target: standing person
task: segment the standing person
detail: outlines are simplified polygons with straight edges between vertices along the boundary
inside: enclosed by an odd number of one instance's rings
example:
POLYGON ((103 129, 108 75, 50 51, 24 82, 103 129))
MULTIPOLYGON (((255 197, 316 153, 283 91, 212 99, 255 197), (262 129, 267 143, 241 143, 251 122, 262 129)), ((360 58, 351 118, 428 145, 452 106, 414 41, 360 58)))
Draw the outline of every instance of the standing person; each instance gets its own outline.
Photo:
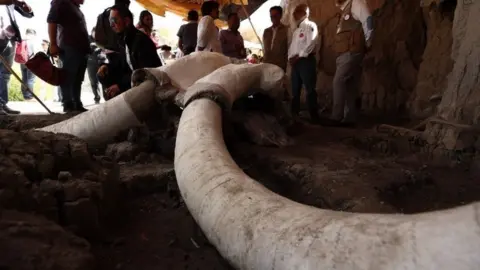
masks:
MULTIPOLYGON (((36 38, 36 31, 32 29, 27 29, 26 32, 25 40, 17 45, 17 50, 21 50, 16 52, 16 56, 15 60, 20 64, 21 71, 22 75, 22 82, 27 85, 30 90, 33 91, 36 76, 26 67, 25 63, 38 52, 41 50, 37 39, 36 38), (23 50, 25 50, 25 55, 22 54, 23 50), (20 59, 16 58, 19 56, 20 59)), ((32 101, 34 100, 32 95, 22 84, 21 88, 23 96, 25 101, 32 101)))
POLYGON ((246 54, 246 50, 244 46, 244 41, 241 35, 238 30, 240 26, 240 21, 239 17, 237 13, 230 13, 228 16, 228 29, 220 31, 219 38, 222 47, 222 51, 224 55, 230 57, 240 59, 245 59, 247 55, 246 54))
POLYGON ((315 50, 318 33, 317 25, 308 19, 309 15, 309 7, 305 4, 299 4, 294 10, 292 18, 295 27, 288 53, 289 62, 292 68, 292 92, 293 98, 291 106, 293 116, 294 115, 298 115, 300 108, 300 100, 302 85, 304 85, 307 93, 306 97, 310 115, 313 122, 318 122, 319 118, 318 113, 318 108, 316 88, 316 81, 317 77, 316 72, 316 67, 315 50))
MULTIPOLYGON (((15 10, 19 7, 24 11, 31 12, 31 9, 25 2, 16 0, 6 0, 0 1, 0 5, 4 5, 0 10, 0 54, 4 59, 9 68, 5 67, 4 63, 0 63, 0 115, 13 114, 19 114, 20 112, 12 109, 7 106, 8 100, 8 85, 10 80, 11 74, 9 70, 12 66, 15 52, 15 48, 13 45, 13 41, 21 42, 22 40, 18 26, 16 22, 14 10, 15 10)), ((26 15, 21 13, 23 17, 26 15)))
POLYGON ((87 58, 90 51, 90 44, 85 19, 80 7, 84 2, 84 0, 52 0, 50 10, 47 18, 50 43, 50 53, 53 57, 58 55, 63 68, 66 72, 66 77, 61 84, 60 88, 62 95, 63 112, 82 112, 86 111, 81 100, 81 87, 87 67, 87 58))
POLYGON ((144 10, 140 13, 139 20, 136 26, 137 28, 138 29, 144 33, 149 37, 150 37, 154 44, 155 44, 156 48, 159 48, 159 46, 153 35, 153 17, 151 13, 147 10, 144 10))
POLYGON ((351 126, 355 124, 357 116, 357 107, 356 102, 362 71, 362 63, 366 49, 370 47, 373 34, 373 19, 365 0, 336 0, 336 6, 341 9, 341 15, 337 27, 337 32, 335 39, 334 48, 338 55, 336 62, 336 71, 333 83, 333 105, 331 119, 325 124, 336 126, 351 126))
POLYGON ((221 53, 221 46, 218 37, 219 28, 214 24, 215 20, 219 18, 219 4, 215 1, 204 1, 201 7, 201 11, 203 16, 199 22, 198 26, 197 39, 197 51, 203 51, 216 52, 221 53))
POLYGON ((179 39, 178 42, 178 47, 182 52, 184 56, 188 55, 193 52, 194 52, 197 46, 197 36, 199 13, 195 10, 188 11, 188 23, 181 26, 178 31, 177 35, 179 39))
POLYGON ((95 40, 95 27, 91 30, 91 35, 89 36, 90 46, 90 53, 88 57, 87 64, 87 70, 89 79, 93 94, 94 94, 94 100, 95 104, 99 104, 100 100, 99 89, 99 82, 96 74, 98 70, 99 66, 99 61, 98 57, 101 53, 101 49, 96 45, 95 40))
POLYGON ((270 8, 270 17, 272 24, 272 26, 266 29, 263 34, 264 51, 264 62, 267 63, 274 64, 280 67, 286 72, 288 60, 288 27, 281 23, 281 19, 283 15, 283 11, 282 7, 278 6, 274 6, 270 8))

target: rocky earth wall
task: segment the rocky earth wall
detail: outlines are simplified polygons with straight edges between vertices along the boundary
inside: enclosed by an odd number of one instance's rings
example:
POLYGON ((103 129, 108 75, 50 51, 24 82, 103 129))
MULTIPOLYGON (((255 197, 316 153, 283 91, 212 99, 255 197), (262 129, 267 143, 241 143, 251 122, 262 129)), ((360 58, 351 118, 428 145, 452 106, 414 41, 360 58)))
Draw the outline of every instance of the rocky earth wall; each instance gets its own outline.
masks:
POLYGON ((447 78, 448 82, 439 105, 437 115, 439 120, 432 121, 428 124, 424 134, 430 144, 436 147, 439 152, 456 153, 465 153, 474 158, 473 169, 480 170, 480 141, 479 137, 480 105, 480 79, 480 26, 477 19, 480 15, 480 1, 463 0, 465 1, 459 1, 455 12, 455 16, 452 33, 453 34, 452 57, 455 61, 452 71, 447 78))
POLYGON ((447 85, 447 78, 453 67, 454 62, 451 57, 453 17, 452 6, 441 7, 435 2, 431 3, 424 3, 423 16, 425 21, 427 32, 427 44, 422 59, 418 73, 418 80, 413 92, 407 104, 410 113, 413 117, 420 118, 426 118, 436 113, 436 109, 443 93, 447 85))

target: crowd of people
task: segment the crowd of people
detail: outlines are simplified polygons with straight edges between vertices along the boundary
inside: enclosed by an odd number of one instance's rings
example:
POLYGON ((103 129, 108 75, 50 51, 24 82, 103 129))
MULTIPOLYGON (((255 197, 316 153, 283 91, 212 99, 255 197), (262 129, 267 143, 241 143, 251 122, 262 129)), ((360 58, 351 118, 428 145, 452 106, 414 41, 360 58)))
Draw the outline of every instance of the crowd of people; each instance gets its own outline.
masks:
MULTIPOLYGON (((80 99, 82 82, 86 71, 90 80, 95 102, 99 103, 101 91, 105 101, 130 89, 130 78, 133 70, 148 67, 157 67, 167 64, 168 59, 182 57, 197 51, 217 52, 233 58, 246 59, 247 53, 242 36, 239 31, 240 23, 239 15, 233 12, 227 15, 228 29, 220 30, 214 22, 219 18, 220 6, 217 1, 205 1, 201 7, 201 18, 195 9, 187 13, 188 22, 178 29, 178 49, 175 53, 170 46, 159 44, 158 36, 153 27, 153 15, 148 11, 142 11, 136 24, 129 8, 129 0, 115 5, 109 9, 108 20, 111 29, 119 37, 118 42, 119 50, 100 49, 95 28, 88 34, 84 16, 79 8, 85 0, 53 0, 47 20, 48 24, 49 41, 43 41, 45 51, 47 46, 50 55, 58 57, 60 65, 65 71, 69 80, 64 80, 59 87, 59 95, 65 112, 78 111, 86 111, 80 99)), ((306 102, 312 121, 327 125, 347 126, 353 124, 357 115, 357 92, 361 69, 361 63, 365 52, 371 43, 373 30, 373 19, 364 0, 335 0, 341 12, 334 44, 334 48, 337 53, 337 69, 334 79, 333 108, 331 118, 321 120, 318 114, 318 105, 316 89, 316 57, 318 34, 317 25, 309 19, 309 9, 307 4, 301 4, 294 8, 292 14, 288 14, 291 23, 287 26, 281 22, 284 16, 282 7, 276 6, 270 8, 271 27, 266 28, 263 34, 264 53, 262 62, 277 65, 285 71, 290 65, 291 75, 291 90, 292 94, 291 109, 293 115, 298 115, 300 111, 300 100, 302 87, 306 92, 306 102)), ((0 85, 0 108, 9 113, 13 113, 6 105, 5 70, 0 68, 4 80, 0 85)), ((29 55, 34 54, 38 50, 29 42, 36 33, 28 28, 25 38, 29 55)), ((22 74, 27 85, 31 86, 34 75, 23 65, 22 74)), ((6 58, 14 53, 14 48, 8 47, 1 54, 6 58)), ((0 40, 6 36, 8 26, 2 22, 0 40)), ((28 91, 24 91, 24 98, 28 101, 31 97, 28 91)), ((11 3, 25 5, 22 1, 10 0, 11 3)), ((252 62, 258 62, 258 57, 251 57, 252 62)))

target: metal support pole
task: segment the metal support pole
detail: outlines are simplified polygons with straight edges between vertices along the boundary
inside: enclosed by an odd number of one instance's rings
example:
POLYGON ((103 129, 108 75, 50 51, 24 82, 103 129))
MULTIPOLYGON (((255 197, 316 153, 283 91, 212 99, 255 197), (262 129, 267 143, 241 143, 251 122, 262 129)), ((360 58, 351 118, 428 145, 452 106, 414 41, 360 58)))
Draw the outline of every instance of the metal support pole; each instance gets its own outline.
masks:
POLYGON ((265 53, 264 45, 261 38, 259 36, 252 22, 249 14, 245 7, 243 0, 240 0, 244 13, 246 14, 250 24, 261 46, 264 53, 265 53))

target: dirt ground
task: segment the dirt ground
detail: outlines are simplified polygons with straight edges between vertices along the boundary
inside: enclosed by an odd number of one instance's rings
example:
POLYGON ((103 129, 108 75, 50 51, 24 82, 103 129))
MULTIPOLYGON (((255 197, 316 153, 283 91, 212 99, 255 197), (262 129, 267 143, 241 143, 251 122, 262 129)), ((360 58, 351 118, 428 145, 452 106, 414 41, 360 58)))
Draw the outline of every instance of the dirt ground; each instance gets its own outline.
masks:
MULTIPOLYGON (((301 123, 289 132, 296 142, 294 146, 280 148, 255 146, 248 143, 236 143, 231 149, 234 157, 245 172, 277 193, 299 202, 323 208, 355 212, 394 213, 417 213, 462 205, 480 199, 480 178, 466 166, 434 162, 428 159, 405 139, 394 139, 380 135, 371 129, 355 130, 335 128, 324 128, 301 123)), ((127 207, 123 218, 107 229, 104 238, 90 241, 97 264, 97 269, 143 269, 231 269, 205 238, 184 205, 175 182, 171 161, 167 158, 154 162, 145 161, 142 165, 129 162, 120 162, 120 178, 130 192, 126 198, 127 207)), ((12 128, 32 127, 45 124, 45 118, 40 124, 25 120, 8 121, 0 119, 0 123, 12 128)))
MULTIPOLYGON (((361 132, 350 130, 306 126, 296 131, 302 135, 294 135, 297 145, 284 148, 273 148, 259 147, 246 143, 235 146, 234 156, 248 174, 279 194, 300 202, 319 207, 343 211, 386 213, 414 213, 447 208, 460 205, 480 199, 480 179, 476 180, 468 170, 446 167, 442 164, 431 164, 416 154, 407 154, 395 155, 382 150, 377 153, 363 149, 366 145, 358 147, 359 139, 377 134, 368 130, 361 132)), ((98 245, 93 248, 101 269, 154 269, 160 265, 166 269, 230 269, 215 250, 201 234, 177 193, 166 188, 162 191, 132 200, 129 206, 130 220, 124 227, 120 227, 114 234, 122 240, 119 244, 98 245)), ((373 144, 382 144, 381 140, 377 139, 373 144)))

